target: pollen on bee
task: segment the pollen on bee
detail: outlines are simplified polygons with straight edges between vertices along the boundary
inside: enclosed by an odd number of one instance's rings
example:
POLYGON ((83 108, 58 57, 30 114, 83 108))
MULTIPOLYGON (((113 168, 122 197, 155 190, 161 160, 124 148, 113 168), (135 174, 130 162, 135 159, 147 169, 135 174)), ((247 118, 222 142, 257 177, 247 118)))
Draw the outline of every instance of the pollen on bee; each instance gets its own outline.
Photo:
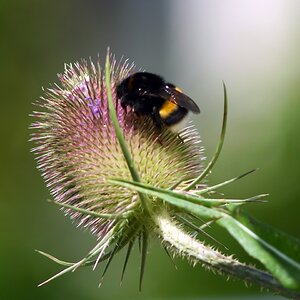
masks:
POLYGON ((177 110, 178 106, 178 105, 173 102, 169 101, 165 101, 160 110, 159 109, 159 114, 162 119, 166 118, 175 111, 177 110))

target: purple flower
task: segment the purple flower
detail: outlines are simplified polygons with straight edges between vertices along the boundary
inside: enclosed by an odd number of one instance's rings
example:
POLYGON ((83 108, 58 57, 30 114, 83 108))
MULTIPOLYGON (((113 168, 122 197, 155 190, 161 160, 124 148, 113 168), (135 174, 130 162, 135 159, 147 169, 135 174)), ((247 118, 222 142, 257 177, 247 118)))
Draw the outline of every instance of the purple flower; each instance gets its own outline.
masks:
MULTIPOLYGON (((118 178, 130 180, 131 175, 117 139, 108 108, 107 89, 105 83, 105 77, 100 68, 100 63, 82 61, 78 63, 67 65, 63 74, 59 76, 60 84, 47 89, 43 97, 37 102, 38 110, 33 113, 35 120, 32 126, 34 132, 31 139, 35 144, 33 151, 37 159, 37 164, 55 202, 62 205, 65 213, 80 226, 89 229, 99 240, 98 248, 92 252, 94 257, 98 257, 96 264, 103 255, 108 246, 117 242, 120 248, 131 242, 145 228, 151 228, 151 220, 145 216, 137 192, 110 183, 109 179, 118 178), (112 217, 123 214, 122 218, 112 217)), ((179 188, 186 186, 188 181, 198 176, 202 169, 202 150, 198 133, 191 124, 180 132, 180 137, 166 129, 158 130, 150 117, 138 117, 130 109, 124 110, 119 104, 115 93, 116 84, 126 77, 133 69, 133 65, 118 64, 112 59, 111 84, 118 121, 129 149, 131 156, 142 182, 163 188, 170 188, 180 182, 179 188)), ((154 196, 149 201, 154 210, 159 210, 154 196)))

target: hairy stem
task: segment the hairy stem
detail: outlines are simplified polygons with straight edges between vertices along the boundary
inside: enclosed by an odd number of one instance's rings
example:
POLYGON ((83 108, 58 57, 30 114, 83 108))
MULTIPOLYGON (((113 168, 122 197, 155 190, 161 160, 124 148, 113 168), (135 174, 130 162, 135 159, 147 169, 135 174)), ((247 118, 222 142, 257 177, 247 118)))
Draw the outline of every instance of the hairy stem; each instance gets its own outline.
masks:
POLYGON ((296 299, 300 299, 300 292, 287 289, 280 284, 280 282, 269 273, 251 266, 241 263, 230 256, 227 256, 213 249, 202 242, 192 237, 176 224, 166 212, 161 213, 163 214, 158 214, 153 218, 157 228, 155 229, 165 245, 171 248, 175 253, 188 258, 218 272, 238 278, 251 283, 254 283, 275 293, 288 298, 296 299))

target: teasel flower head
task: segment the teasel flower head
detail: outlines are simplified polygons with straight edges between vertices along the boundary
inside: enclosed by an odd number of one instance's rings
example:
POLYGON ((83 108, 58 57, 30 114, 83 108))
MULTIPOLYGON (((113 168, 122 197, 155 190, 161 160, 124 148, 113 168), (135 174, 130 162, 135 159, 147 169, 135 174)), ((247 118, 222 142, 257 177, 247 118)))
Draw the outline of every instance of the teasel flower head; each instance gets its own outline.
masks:
POLYGON ((203 151, 198 133, 191 123, 178 133, 173 133, 167 128, 158 129, 150 117, 136 115, 128 106, 126 110, 120 106, 116 94, 116 85, 134 71, 134 65, 126 62, 117 64, 115 59, 111 57, 109 75, 104 73, 101 69, 99 60, 95 65, 92 61, 82 61, 74 64, 66 65, 64 73, 58 76, 60 83, 49 87, 37 103, 38 110, 33 113, 35 120, 31 127, 35 130, 31 139, 35 144, 33 151, 36 157, 38 167, 56 204, 73 220, 76 225, 90 230, 99 241, 96 247, 81 264, 86 264, 94 259, 95 266, 110 246, 115 245, 120 248, 133 242, 136 237, 142 238, 152 232, 154 224, 152 216, 160 213, 161 209, 168 210, 168 206, 155 196, 145 196, 135 190, 116 185, 111 179, 137 180, 145 184, 165 189, 177 188, 182 189, 194 178, 198 176, 202 169, 203 151), (118 137, 118 128, 127 147, 130 162, 129 163, 118 137), (113 107, 110 107, 107 82, 107 75, 109 79, 113 107), (117 120, 117 128, 113 121, 112 110, 117 120))
POLYGON ((140 289, 144 273, 149 235, 158 237, 169 256, 179 255, 189 259, 193 264, 198 263, 219 273, 240 278, 294 299, 299 298, 299 293, 292 291, 285 287, 294 286, 296 282, 287 280, 286 273, 280 274, 273 258, 282 259, 282 255, 261 238, 247 225, 262 227, 244 214, 240 222, 240 206, 246 203, 260 201, 264 194, 245 199, 212 199, 210 193, 251 173, 253 170, 242 175, 213 186, 208 186, 202 182, 212 169, 220 154, 226 129, 227 111, 227 92, 224 84, 224 111, 221 135, 216 153, 204 169, 202 165, 204 158, 199 135, 194 126, 190 123, 178 133, 173 133, 167 128, 158 128, 151 117, 136 115, 129 106, 124 110, 120 105, 116 93, 116 86, 134 71, 134 65, 123 62, 118 63, 107 53, 105 72, 101 70, 99 59, 95 65, 92 61, 83 61, 65 66, 64 73, 58 76, 60 82, 48 88, 36 104, 38 109, 32 113, 35 120, 31 127, 33 131, 31 139, 35 145, 33 149, 39 168, 52 196, 50 201, 58 205, 73 221, 77 226, 88 229, 95 235, 97 242, 94 248, 87 253, 85 257, 74 263, 60 260, 53 256, 42 251, 38 252, 66 268, 39 285, 42 285, 68 272, 74 271, 78 268, 93 265, 95 270, 99 262, 106 261, 102 279, 116 253, 126 246, 128 247, 122 272, 123 276, 135 240, 139 241, 141 256, 140 289), (216 223, 231 234, 249 254, 259 260, 272 274, 240 262, 231 256, 224 255, 197 236, 200 233, 217 242, 203 230, 212 223, 216 223))

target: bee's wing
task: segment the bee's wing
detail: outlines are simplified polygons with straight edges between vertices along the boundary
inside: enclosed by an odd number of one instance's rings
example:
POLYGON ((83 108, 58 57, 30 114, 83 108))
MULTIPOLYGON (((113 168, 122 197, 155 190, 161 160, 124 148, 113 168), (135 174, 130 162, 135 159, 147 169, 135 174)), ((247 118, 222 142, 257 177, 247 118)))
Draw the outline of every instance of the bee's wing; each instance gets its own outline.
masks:
POLYGON ((166 85, 159 93, 157 96, 159 96, 166 100, 171 101, 184 108, 191 111, 196 114, 200 113, 200 110, 197 104, 189 97, 179 90, 179 89, 172 85, 166 85))

